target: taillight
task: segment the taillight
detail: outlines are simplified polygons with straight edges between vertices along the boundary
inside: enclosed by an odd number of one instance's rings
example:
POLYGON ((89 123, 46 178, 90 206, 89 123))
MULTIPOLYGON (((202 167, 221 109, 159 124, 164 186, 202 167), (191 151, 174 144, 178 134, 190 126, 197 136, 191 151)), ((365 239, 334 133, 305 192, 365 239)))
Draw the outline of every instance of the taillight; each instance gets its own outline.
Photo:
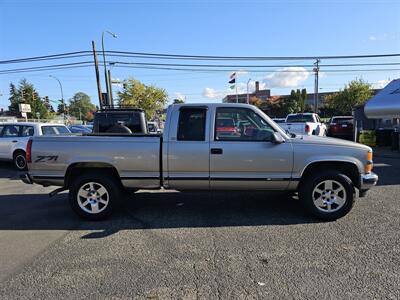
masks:
POLYGON ((310 127, 307 123, 305 126, 305 132, 308 133, 310 132, 310 127))
POLYGON ((32 161, 31 151, 32 145, 32 140, 30 139, 27 144, 26 153, 26 161, 29 163, 33 162, 32 161))

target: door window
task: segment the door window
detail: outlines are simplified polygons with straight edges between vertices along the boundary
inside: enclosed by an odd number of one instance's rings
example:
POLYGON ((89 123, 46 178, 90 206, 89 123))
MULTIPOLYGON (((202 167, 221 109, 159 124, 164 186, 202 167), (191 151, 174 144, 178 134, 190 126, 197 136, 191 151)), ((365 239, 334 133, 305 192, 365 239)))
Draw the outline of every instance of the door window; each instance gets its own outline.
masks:
POLYGON ((180 110, 177 139, 179 141, 205 141, 206 114, 207 110, 202 108, 186 108, 180 110))
POLYGON ((3 137, 18 137, 19 133, 19 126, 15 125, 8 125, 4 127, 3 137))
POLYGON ((3 125, 0 125, 0 138, 2 136, 2 132, 4 127, 3 125))
POLYGON ((251 109, 245 108, 217 108, 215 124, 215 141, 271 141, 274 130, 267 122, 251 109))
POLYGON ((22 132, 21 136, 26 137, 35 135, 34 134, 34 127, 32 126, 23 126, 22 132))

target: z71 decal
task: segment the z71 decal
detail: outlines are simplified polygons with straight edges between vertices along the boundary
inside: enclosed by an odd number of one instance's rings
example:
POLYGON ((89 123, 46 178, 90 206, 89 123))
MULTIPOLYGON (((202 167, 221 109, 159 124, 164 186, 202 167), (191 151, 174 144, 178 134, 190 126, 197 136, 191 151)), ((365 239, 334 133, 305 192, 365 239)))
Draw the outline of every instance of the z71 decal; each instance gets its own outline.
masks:
POLYGON ((56 162, 58 158, 58 156, 37 156, 37 160, 36 158, 35 163, 44 162, 48 162, 52 161, 56 162))

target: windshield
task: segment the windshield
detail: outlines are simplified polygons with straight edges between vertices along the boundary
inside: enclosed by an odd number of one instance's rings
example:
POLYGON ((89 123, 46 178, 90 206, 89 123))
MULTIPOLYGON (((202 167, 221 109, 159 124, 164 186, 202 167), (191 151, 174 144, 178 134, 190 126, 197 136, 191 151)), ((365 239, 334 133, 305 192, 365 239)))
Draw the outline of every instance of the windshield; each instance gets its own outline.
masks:
POLYGON ((333 118, 331 123, 342 124, 353 124, 353 118, 333 118))
POLYGON ((312 115, 305 115, 299 114, 297 115, 289 115, 287 118, 287 122, 290 123, 299 123, 310 122, 314 122, 313 117, 312 115))

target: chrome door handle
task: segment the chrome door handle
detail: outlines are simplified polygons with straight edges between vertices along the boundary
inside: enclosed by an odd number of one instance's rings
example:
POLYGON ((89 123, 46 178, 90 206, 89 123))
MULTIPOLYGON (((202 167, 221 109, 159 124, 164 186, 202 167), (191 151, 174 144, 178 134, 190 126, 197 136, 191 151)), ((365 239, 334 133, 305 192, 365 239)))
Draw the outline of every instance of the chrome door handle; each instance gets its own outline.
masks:
POLYGON ((13 140, 12 143, 17 143, 18 141, 17 140, 13 140))

